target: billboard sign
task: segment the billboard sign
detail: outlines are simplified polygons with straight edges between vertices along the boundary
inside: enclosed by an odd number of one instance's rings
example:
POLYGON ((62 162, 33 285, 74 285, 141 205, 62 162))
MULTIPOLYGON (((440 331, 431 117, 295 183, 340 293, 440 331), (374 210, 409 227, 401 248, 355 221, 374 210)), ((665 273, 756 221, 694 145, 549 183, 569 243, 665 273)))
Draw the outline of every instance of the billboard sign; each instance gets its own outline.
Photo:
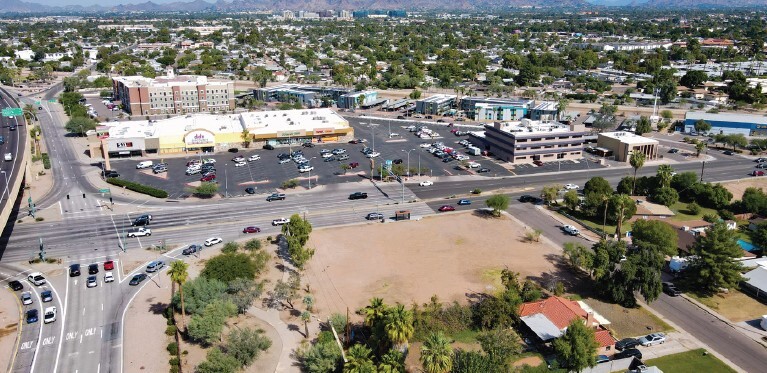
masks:
POLYGON ((184 140, 185 144, 189 147, 211 146, 215 146, 215 135, 209 131, 201 130, 198 130, 189 132, 185 135, 184 140))

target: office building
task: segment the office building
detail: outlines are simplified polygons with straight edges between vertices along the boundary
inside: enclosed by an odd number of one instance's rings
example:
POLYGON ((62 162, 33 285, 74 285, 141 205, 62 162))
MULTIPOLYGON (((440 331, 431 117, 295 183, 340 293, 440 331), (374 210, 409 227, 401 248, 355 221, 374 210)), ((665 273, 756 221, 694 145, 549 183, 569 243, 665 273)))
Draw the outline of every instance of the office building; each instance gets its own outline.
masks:
POLYGON ((688 112, 685 115, 684 128, 684 133, 695 133, 695 123, 699 120, 703 120, 710 124, 712 127, 709 133, 718 134, 742 134, 746 136, 762 136, 767 135, 767 117, 760 115, 756 115, 733 113, 722 113, 688 112))
POLYGON ((530 113, 530 119, 537 121, 550 121, 557 120, 558 111, 556 102, 544 101, 542 102, 536 103, 536 105, 531 108, 530 113))
POLYGON ((353 89, 340 87, 313 86, 294 84, 284 84, 278 86, 253 89, 254 97, 258 100, 266 102, 300 102, 302 105, 310 107, 318 107, 323 106, 323 98, 334 104, 340 101, 342 96, 353 92, 353 89))
POLYGON ((218 112, 235 110, 234 83, 230 81, 218 82, 209 81, 206 76, 175 76, 170 69, 167 76, 151 78, 140 76, 113 77, 113 92, 115 99, 120 101, 127 112, 132 115, 148 115, 179 114, 203 112, 218 112))
POLYGON ((597 147, 612 151, 616 161, 623 162, 628 162, 633 153, 638 152, 645 154, 645 158, 647 161, 656 159, 658 156, 658 150, 659 142, 656 140, 637 135, 631 132, 619 132, 607 132, 598 134, 597 147))
POLYGON ((475 97, 464 97, 461 101, 460 109, 464 112, 465 116, 476 121, 484 122, 507 121, 517 121, 528 116, 528 112, 530 108, 534 104, 534 100, 509 98, 475 97))
POLYGON ((456 103, 457 95, 438 94, 426 98, 417 100, 415 111, 420 114, 433 115, 442 115, 454 108, 456 103))
POLYGON ((526 118, 520 121, 500 122, 485 125, 484 139, 485 149, 499 158, 514 163, 531 163, 535 161, 540 161, 544 162, 582 158, 583 146, 587 132, 584 125, 566 125, 555 121, 549 122, 534 121, 526 118))

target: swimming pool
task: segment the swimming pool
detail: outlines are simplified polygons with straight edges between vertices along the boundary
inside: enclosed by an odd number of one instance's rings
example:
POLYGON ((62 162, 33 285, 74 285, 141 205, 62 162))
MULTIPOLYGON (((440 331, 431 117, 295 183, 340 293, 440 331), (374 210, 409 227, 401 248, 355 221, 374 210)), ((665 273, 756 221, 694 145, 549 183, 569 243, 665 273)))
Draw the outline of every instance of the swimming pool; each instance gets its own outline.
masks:
POLYGON ((745 250, 751 252, 759 250, 759 248, 751 243, 743 240, 742 239, 738 239, 737 243, 745 250))

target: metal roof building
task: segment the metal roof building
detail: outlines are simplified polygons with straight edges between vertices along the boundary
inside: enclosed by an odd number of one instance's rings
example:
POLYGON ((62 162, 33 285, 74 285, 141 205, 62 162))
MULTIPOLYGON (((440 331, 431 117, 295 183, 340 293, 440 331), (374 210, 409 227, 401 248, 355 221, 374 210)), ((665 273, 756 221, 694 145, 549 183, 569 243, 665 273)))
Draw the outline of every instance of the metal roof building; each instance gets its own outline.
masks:
POLYGON ((711 124, 712 128, 708 133, 721 134, 741 134, 749 136, 767 135, 767 117, 759 115, 732 113, 709 113, 696 111, 686 112, 684 124, 684 133, 695 133, 694 125, 699 120, 703 120, 711 124))

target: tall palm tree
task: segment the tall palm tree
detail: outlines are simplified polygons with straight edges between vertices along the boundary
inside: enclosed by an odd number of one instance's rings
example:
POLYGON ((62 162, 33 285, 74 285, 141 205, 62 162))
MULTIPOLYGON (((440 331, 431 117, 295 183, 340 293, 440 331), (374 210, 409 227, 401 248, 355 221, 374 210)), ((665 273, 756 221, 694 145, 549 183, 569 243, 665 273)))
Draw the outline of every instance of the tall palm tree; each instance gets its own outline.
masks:
POLYGON ((634 151, 631 155, 629 160, 630 164, 634 169, 634 174, 632 190, 632 196, 635 192, 636 182, 636 175, 639 168, 643 167, 646 158, 644 153, 634 151))
POLYGON ((630 196, 623 194, 616 194, 611 197, 612 206, 615 212, 616 224, 616 234, 620 242, 621 238, 621 233, 623 221, 631 217, 627 215, 627 210, 636 203, 633 200, 630 196))
POLYGON ((430 373, 446 373, 452 370, 453 364, 453 353, 450 342, 444 334, 441 332, 430 334, 425 341, 421 350, 420 361, 425 372, 430 373))
POLYGON ((372 350, 363 344, 356 344, 350 348, 346 355, 347 361, 344 365, 343 370, 344 373, 376 373, 376 368, 371 357, 372 350))
POLYGON ((395 350, 391 350, 381 357, 381 361, 378 367, 378 373, 405 373, 404 362, 404 355, 400 352, 395 350))
POLYGON ((698 142, 695 144, 696 152, 696 157, 700 157, 701 152, 706 148, 707 144, 703 142, 698 142))
POLYGON ((29 121, 33 120, 37 122, 37 117, 35 107, 31 104, 25 104, 23 108, 23 114, 25 118, 29 121))
MULTIPOLYGON (((182 315, 182 326, 184 330, 186 330, 185 321, 185 307, 183 289, 183 285, 186 281, 188 277, 188 265, 185 261, 178 260, 171 263, 168 273, 171 278, 173 285, 178 284, 180 295, 182 315)), ((173 293, 176 290, 172 290, 173 293)))
POLYGON ((390 309, 386 312, 384 324, 384 329, 388 338, 396 346, 398 350, 403 351, 407 349, 409 337, 410 339, 414 332, 414 328, 413 324, 414 320, 412 312, 405 309, 404 305, 398 303, 398 305, 390 309))
POLYGON ((657 171, 657 177, 659 181, 660 186, 666 188, 670 187, 671 183, 671 180, 673 176, 673 169, 670 165, 664 164, 660 165, 657 171))
POLYGON ((382 298, 371 298, 369 306, 365 307, 364 311, 365 315, 365 319, 364 321, 365 325, 369 327, 373 327, 377 322, 383 319, 385 315, 386 307, 382 298))
POLYGON ((557 103, 557 118, 558 120, 562 120, 562 113, 566 112, 567 107, 569 104, 569 100, 565 98, 560 98, 557 103))

